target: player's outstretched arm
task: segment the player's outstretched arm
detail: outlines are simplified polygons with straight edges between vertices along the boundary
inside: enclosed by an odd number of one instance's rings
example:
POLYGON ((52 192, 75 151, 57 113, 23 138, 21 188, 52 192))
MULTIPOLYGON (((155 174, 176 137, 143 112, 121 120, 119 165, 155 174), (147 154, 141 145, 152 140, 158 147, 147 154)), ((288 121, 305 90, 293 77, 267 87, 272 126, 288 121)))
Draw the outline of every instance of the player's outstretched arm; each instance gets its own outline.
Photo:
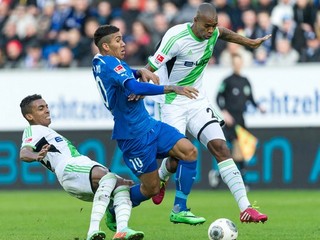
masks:
POLYGON ((173 92, 177 93, 177 94, 186 96, 191 99, 195 99, 198 95, 198 90, 196 88, 188 86, 185 87, 181 86, 169 85, 165 85, 164 88, 164 93, 168 93, 173 92))
POLYGON ((243 36, 237 33, 236 33, 229 29, 223 27, 219 27, 219 34, 220 32, 219 38, 225 41, 236 43, 247 47, 254 48, 258 48, 264 41, 268 40, 271 36, 271 34, 265 36, 261 38, 251 39, 243 36))
POLYGON ((47 144, 45 145, 44 145, 40 151, 41 152, 34 152, 32 148, 30 147, 23 147, 20 151, 20 158, 21 160, 26 162, 41 161, 46 155, 50 148, 50 146, 51 145, 47 144))

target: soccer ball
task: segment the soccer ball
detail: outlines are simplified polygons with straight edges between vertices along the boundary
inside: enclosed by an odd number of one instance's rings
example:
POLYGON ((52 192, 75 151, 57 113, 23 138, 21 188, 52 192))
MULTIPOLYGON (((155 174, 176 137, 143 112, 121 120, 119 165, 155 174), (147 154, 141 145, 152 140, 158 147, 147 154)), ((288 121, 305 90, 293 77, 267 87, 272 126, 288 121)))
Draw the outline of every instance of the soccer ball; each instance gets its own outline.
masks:
POLYGON ((236 240, 238 236, 238 231, 236 226, 231 220, 224 218, 220 218, 211 223, 211 224, 208 229, 208 234, 209 240, 236 240))

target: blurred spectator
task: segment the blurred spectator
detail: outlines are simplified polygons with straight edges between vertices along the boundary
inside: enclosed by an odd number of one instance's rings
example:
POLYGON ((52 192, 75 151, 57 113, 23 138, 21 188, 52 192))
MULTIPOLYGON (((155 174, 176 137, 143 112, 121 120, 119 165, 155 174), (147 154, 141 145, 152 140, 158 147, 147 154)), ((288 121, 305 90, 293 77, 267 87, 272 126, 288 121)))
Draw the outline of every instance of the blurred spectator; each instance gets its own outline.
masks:
POLYGON ((0 46, 1 48, 5 48, 5 47, 10 40, 18 40, 19 38, 17 34, 16 27, 16 23, 12 21, 7 21, 4 27, 1 38, 0 39, 0 46))
POLYGON ((166 17, 163 13, 157 13, 154 17, 152 21, 152 23, 154 27, 152 29, 151 27, 152 33, 152 43, 151 45, 155 48, 157 45, 161 40, 164 34, 168 29, 169 28, 169 24, 166 17))
POLYGON ((164 13, 169 24, 169 28, 174 25, 174 21, 173 23, 175 17, 179 12, 179 10, 175 4, 168 0, 164 1, 164 2, 162 6, 163 10, 162 12, 164 13))
POLYGON ((140 50, 139 44, 137 43, 133 37, 128 37, 126 43, 126 54, 125 58, 127 63, 131 65, 129 66, 140 66, 145 64, 145 60, 144 55, 140 50))
MULTIPOLYGON (((267 11, 262 11, 257 14, 257 22, 256 37, 259 38, 260 38, 269 34, 272 34, 274 26, 272 25, 270 17, 267 11)), ((268 39, 268 40, 262 43, 262 45, 268 53, 272 50, 272 39, 268 39)))
POLYGON ((200 4, 204 2, 203 0, 187 0, 185 4, 182 7, 179 12, 173 20, 173 24, 179 24, 187 22, 192 22, 197 9, 200 4))
POLYGON ((91 67, 92 63, 92 59, 94 55, 98 52, 97 48, 93 42, 93 36, 95 31, 99 26, 98 22, 95 18, 91 18, 86 21, 84 28, 84 32, 85 30, 84 36, 81 37, 80 44, 79 53, 78 66, 81 67, 91 67))
MULTIPOLYGON (((227 41, 224 41, 218 38, 218 39, 214 48, 213 57, 213 63, 218 64, 220 63, 220 58, 222 51, 226 49, 227 45, 227 41)), ((217 14, 218 18, 218 27, 224 27, 232 30, 232 25, 231 20, 228 14, 227 13, 222 11, 217 14)))
MULTIPOLYGON (((236 31, 238 30, 233 27, 233 26, 237 26, 237 25, 236 21, 238 20, 235 16, 234 11, 235 13, 235 9, 229 3, 228 5, 228 0, 212 0, 211 2, 216 8, 218 15, 224 16, 223 12, 229 16, 230 24, 231 25, 227 28, 236 31)), ((222 18, 218 16, 219 22, 219 26, 220 24, 220 18, 222 18)))
POLYGON ((219 62, 221 66, 225 66, 229 67, 232 66, 232 62, 231 62, 233 54, 234 55, 240 55, 242 59, 243 63, 243 66, 246 67, 251 66, 253 63, 253 54, 249 51, 247 50, 241 45, 229 42, 227 43, 227 47, 226 49, 222 51, 219 62))
POLYGON ((87 19, 91 17, 96 17, 97 15, 95 9, 90 6, 90 4, 89 0, 75 0, 77 1, 72 1, 72 6, 70 14, 67 17, 63 26, 63 29, 68 30, 75 28, 81 31, 81 34, 85 33, 84 32, 84 24, 87 19))
POLYGON ((320 42, 320 10, 318 10, 316 14, 316 17, 314 25, 314 32, 315 32, 318 39, 320 42))
POLYGON ((6 58, 3 50, 2 49, 1 47, 0 50, 0 69, 5 67, 6 58))
POLYGON ((242 19, 242 16, 244 12, 250 9, 253 9, 253 6, 251 0, 237 0, 236 3, 235 7, 234 16, 235 20, 234 25, 235 30, 237 31, 244 28, 244 23, 242 19))
POLYGON ((48 35, 48 39, 50 40, 54 40, 57 38, 59 31, 63 30, 63 26, 66 21, 68 17, 71 13, 71 0, 56 0, 56 7, 52 18, 50 30, 48 35))
POLYGON ((276 42, 276 47, 275 51, 272 51, 268 59, 267 64, 267 65, 272 66, 290 66, 294 65, 298 62, 299 58, 299 53, 293 48, 292 47, 290 41, 287 39, 278 39, 276 42))
POLYGON ((300 61, 303 62, 320 62, 320 42, 317 38, 315 33, 313 32, 308 32, 306 35, 307 40, 306 44, 307 44, 305 48, 303 49, 300 57, 300 61))
POLYGON ((60 68, 67 68, 76 67, 77 65, 72 52, 70 48, 66 47, 63 47, 59 49, 58 54, 59 59, 59 63, 57 67, 60 68))
POLYGON ((275 5, 276 1, 272 0, 258 0, 257 4, 255 8, 255 11, 258 13, 262 12, 263 10, 263 12, 267 12, 269 16, 270 16, 273 9, 275 5))
POLYGON ((141 12, 138 17, 137 20, 139 20, 150 29, 151 29, 157 25, 152 24, 155 16, 159 11, 160 7, 158 1, 156 0, 147 0, 146 2, 144 11, 141 12))
POLYGON ((37 34, 38 38, 42 40, 42 42, 45 42, 49 40, 49 36, 48 36, 52 22, 52 20, 54 13, 55 9, 55 5, 54 1, 45 1, 45 3, 42 10, 36 19, 37 23, 37 34))
POLYGON ((271 20, 272 24, 278 27, 280 27, 284 18, 284 17, 293 18, 293 9, 292 5, 291 0, 279 0, 277 5, 273 8, 271 15, 271 20))
MULTIPOLYGON (((251 9, 248 9, 243 11, 242 16, 243 28, 239 30, 238 29, 238 33, 248 38, 254 39, 257 38, 256 32, 257 30, 257 17, 255 11, 251 9)), ((253 52, 254 49, 250 48, 245 48, 249 51, 253 52)))
POLYGON ((304 48, 306 44, 306 40, 304 36, 304 32, 300 26, 296 24, 292 17, 288 16, 284 16, 282 23, 279 27, 275 27, 273 32, 272 39, 272 47, 273 51, 275 49, 276 41, 278 41, 278 39, 282 39, 284 38, 289 40, 293 48, 300 53, 300 51, 304 48))
POLYGON ((316 10, 315 9, 312 5, 312 3, 308 0, 296 0, 296 1, 293 7, 294 19, 297 24, 300 25, 303 30, 307 32, 312 31, 313 31, 313 25, 315 21, 316 10))
POLYGON ((268 60, 268 52, 266 48, 262 46, 258 47, 260 48, 255 49, 253 55, 254 53, 254 60, 253 64, 256 66, 265 66, 268 60))
POLYGON ((23 67, 29 69, 39 69, 45 67, 45 63, 43 59, 42 58, 42 47, 39 41, 33 41, 26 45, 26 54, 24 60, 23 67))
POLYGON ((17 5, 15 9, 13 9, 8 21, 12 21, 15 22, 16 26, 17 34, 20 40, 30 36, 30 32, 28 32, 28 30, 33 29, 37 29, 37 22, 35 17, 26 11, 27 9, 25 5, 17 5), (26 35, 28 35, 29 33, 29 36, 26 35))
POLYGON ((132 25, 132 35, 135 41, 138 45, 141 56, 141 60, 142 64, 146 61, 144 60, 147 59, 152 53, 154 49, 154 46, 151 45, 151 36, 148 29, 142 22, 137 20, 138 21, 134 21, 132 25))
POLYGON ((102 0, 104 1, 100 1, 97 6, 97 19, 99 23, 99 25, 102 25, 109 24, 113 16, 112 15, 112 9, 111 5, 108 1, 102 0))
POLYGON ((110 23, 110 24, 115 26, 119 28, 122 35, 123 40, 126 44, 128 38, 131 38, 131 35, 128 33, 127 28, 126 22, 121 18, 114 18, 110 23))
POLYGON ((3 35, 2 31, 6 23, 9 18, 9 4, 3 1, 0 1, 0 40, 3 36, 3 35))
POLYGON ((139 0, 125 0, 124 5, 125 6, 123 12, 122 10, 122 14, 121 18, 125 21, 127 28, 127 30, 131 31, 133 22, 137 19, 140 13, 141 9, 141 4, 139 0))
POLYGON ((23 47, 22 43, 18 40, 10 40, 6 45, 6 61, 4 67, 7 68, 21 68, 23 65, 23 47))

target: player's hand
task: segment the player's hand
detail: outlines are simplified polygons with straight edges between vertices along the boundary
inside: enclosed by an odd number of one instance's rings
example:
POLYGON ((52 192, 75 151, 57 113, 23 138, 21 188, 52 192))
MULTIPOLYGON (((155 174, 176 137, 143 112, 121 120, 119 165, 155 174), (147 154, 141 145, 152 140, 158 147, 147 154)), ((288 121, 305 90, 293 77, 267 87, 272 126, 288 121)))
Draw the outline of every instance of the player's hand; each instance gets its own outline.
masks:
POLYGON ((251 45, 252 48, 257 48, 265 41, 271 38, 272 35, 270 34, 268 35, 267 35, 261 38, 253 39, 253 43, 251 45))
POLYGON ((199 92, 196 88, 188 86, 184 87, 180 86, 173 86, 173 88, 174 92, 180 95, 182 95, 186 96, 191 99, 196 99, 197 95, 198 97, 198 92, 199 92))
POLYGON ((142 68, 138 70, 139 74, 141 75, 140 80, 143 82, 149 82, 151 80, 154 84, 159 85, 160 81, 159 77, 157 75, 145 68, 142 68))
POLYGON ((42 148, 38 154, 37 159, 35 160, 39 161, 43 160, 45 156, 46 156, 51 146, 50 144, 45 144, 42 148))
POLYGON ((128 101, 137 101, 144 98, 146 97, 141 95, 136 95, 132 93, 128 96, 128 101))

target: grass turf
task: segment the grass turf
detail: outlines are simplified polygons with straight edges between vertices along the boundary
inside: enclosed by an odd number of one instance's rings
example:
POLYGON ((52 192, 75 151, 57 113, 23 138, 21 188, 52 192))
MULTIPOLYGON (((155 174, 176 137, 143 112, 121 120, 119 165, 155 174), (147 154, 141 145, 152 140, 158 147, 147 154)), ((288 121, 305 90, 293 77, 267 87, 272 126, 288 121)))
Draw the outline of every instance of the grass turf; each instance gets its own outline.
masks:
MULTIPOLYGON (((213 220, 222 217, 229 218, 237 225, 239 233, 238 240, 309 240, 320 239, 319 208, 320 191, 279 190, 271 191, 251 191, 248 195, 251 202, 256 200, 260 206, 261 211, 268 214, 269 218, 268 222, 264 224, 242 224, 239 220, 239 211, 233 198, 229 192, 224 190, 200 191, 194 190, 189 198, 188 205, 195 214, 205 217, 208 222, 199 226, 192 226, 180 224, 173 224, 169 222, 169 215, 173 203, 174 195, 173 191, 168 191, 165 200, 161 205, 157 206, 148 201, 133 209, 129 224, 132 229, 144 231, 146 240, 206 240, 208 227, 213 220)), ((85 240, 88 228, 91 209, 91 203, 83 202, 72 197, 62 191, 0 191, 0 227, 1 231, 0 239, 7 240, 25 239, 32 240, 85 240)), ((107 234, 107 239, 111 239, 113 235, 102 222, 101 227, 107 234)))

